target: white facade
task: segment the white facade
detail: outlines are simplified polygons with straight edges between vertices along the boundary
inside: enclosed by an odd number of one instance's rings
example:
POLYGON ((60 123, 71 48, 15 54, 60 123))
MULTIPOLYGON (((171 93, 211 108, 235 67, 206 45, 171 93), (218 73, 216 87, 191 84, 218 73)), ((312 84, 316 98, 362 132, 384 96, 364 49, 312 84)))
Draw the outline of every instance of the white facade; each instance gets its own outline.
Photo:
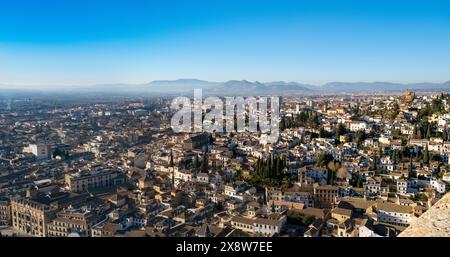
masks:
POLYGON ((450 182, 450 172, 448 172, 444 174, 442 179, 443 181, 450 182))
POLYGON ((40 144, 30 144, 29 146, 31 153, 35 155, 37 159, 45 159, 49 158, 50 154, 49 146, 48 145, 40 144))
POLYGON ((258 234, 266 236, 270 236, 281 232, 282 228, 286 224, 287 220, 287 216, 282 216, 276 220, 265 218, 253 218, 241 217, 232 219, 231 224, 233 227, 247 232, 258 234))
POLYGON ((358 228, 358 237, 381 237, 380 235, 376 234, 376 233, 365 226, 362 226, 358 228))
POLYGON ((402 194, 406 194, 408 189, 408 184, 406 180, 398 180, 397 183, 397 193, 402 194))
POLYGON ((368 127, 367 123, 364 121, 353 121, 351 122, 349 127, 350 131, 354 132, 359 131, 366 130, 368 127))
POLYGON ((280 233, 282 228, 286 222, 286 216, 281 219, 275 224, 268 224, 260 222, 255 222, 253 225, 253 229, 254 233, 257 233, 265 235, 271 235, 275 234, 280 233))
POLYGON ((407 213, 389 212, 380 210, 376 213, 378 213, 378 217, 379 221, 398 225, 402 225, 406 226, 411 224, 412 218, 411 214, 407 213))
POLYGON ((375 180, 370 178, 364 183, 364 188, 366 192, 366 193, 371 194, 378 194, 380 192, 381 188, 381 184, 375 180))
POLYGON ((430 183, 433 188, 439 193, 444 194, 446 191, 446 184, 443 182, 439 180, 434 180, 433 178, 430 183))
POLYGON ((208 183, 209 181, 209 175, 205 173, 201 174, 198 174, 197 177, 197 182, 204 183, 208 183))
POLYGON ((391 203, 383 203, 377 205, 377 210, 376 212, 378 217, 378 221, 401 226, 406 226, 410 225, 415 218, 413 208, 408 206, 403 206, 391 203))
POLYGON ((174 173, 175 180, 179 180, 187 182, 192 180, 192 175, 189 171, 185 170, 175 170, 174 173))

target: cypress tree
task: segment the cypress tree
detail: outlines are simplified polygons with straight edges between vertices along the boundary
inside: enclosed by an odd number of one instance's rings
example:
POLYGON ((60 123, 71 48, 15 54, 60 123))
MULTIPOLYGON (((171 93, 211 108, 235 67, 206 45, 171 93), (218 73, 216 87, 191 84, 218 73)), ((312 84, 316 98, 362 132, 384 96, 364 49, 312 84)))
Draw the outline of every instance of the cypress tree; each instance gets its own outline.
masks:
POLYGON ((201 165, 201 169, 203 172, 207 172, 208 168, 208 158, 206 152, 203 156, 202 164, 201 165))
POLYGON ((174 167, 173 154, 171 149, 170 158, 170 167, 174 167))
POLYGON ((258 176, 262 175, 260 173, 261 164, 260 162, 261 160, 259 156, 256 163, 256 167, 255 171, 258 176))
POLYGON ((422 139, 422 133, 420 128, 418 129, 416 129, 416 138, 421 139, 422 139))
POLYGON ((281 174, 281 161, 279 157, 276 158, 276 163, 275 167, 277 175, 277 176, 281 174))
POLYGON ((413 169, 413 165, 412 158, 410 158, 410 163, 408 169, 408 178, 413 178, 417 177, 413 169))
POLYGON ((374 156, 373 157, 372 167, 371 167, 373 171, 376 171, 377 169, 377 163, 376 165, 377 158, 378 157, 374 156))
POLYGON ((194 166, 195 168, 199 168, 200 166, 198 155, 197 156, 196 154, 195 158, 194 162, 195 160, 194 166))
POLYGON ((425 164, 429 164, 430 158, 428 146, 428 143, 426 146, 423 160, 425 164))
POLYGON ((259 164, 258 171, 258 175, 262 177, 263 175, 263 165, 262 160, 263 159, 259 158, 259 164))
POLYGON ((428 141, 431 137, 431 125, 429 125, 427 127, 426 138, 428 141))
POLYGON ((269 156, 268 161, 268 165, 267 163, 268 169, 268 177, 273 177, 273 167, 272 156, 269 156))
POLYGON ((172 186, 176 185, 175 184, 175 182, 174 169, 172 172, 172 179, 171 177, 172 181, 172 186))
POLYGON ((269 178, 270 176, 270 169, 269 160, 265 160, 267 161, 264 161, 264 178, 269 178))

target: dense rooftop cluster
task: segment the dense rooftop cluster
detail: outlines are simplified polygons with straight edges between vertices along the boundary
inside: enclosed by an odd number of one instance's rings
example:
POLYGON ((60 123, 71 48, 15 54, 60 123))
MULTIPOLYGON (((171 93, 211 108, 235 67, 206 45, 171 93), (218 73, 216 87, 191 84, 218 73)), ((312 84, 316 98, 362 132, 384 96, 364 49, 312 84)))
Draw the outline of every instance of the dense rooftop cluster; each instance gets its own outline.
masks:
POLYGON ((259 133, 174 133, 170 126, 172 114, 169 98, 152 98, 144 100, 137 98, 107 98, 73 101, 22 98, 12 99, 0 107, 0 235, 57 237, 62 236, 181 236, 212 237, 251 236, 360 237, 397 236, 450 190, 450 96, 445 94, 416 94, 409 91, 402 95, 363 95, 291 96, 282 98, 279 141, 268 144, 259 133))

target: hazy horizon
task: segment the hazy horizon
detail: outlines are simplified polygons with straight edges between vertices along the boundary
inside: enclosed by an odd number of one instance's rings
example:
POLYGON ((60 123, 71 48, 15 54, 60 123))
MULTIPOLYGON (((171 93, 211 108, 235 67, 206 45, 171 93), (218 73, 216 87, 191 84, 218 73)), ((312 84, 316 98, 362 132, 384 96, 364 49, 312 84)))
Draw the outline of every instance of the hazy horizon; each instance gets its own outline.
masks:
POLYGON ((110 85, 134 85, 138 86, 151 84, 157 82, 170 82, 183 81, 194 80, 220 84, 233 81, 247 81, 251 83, 261 83, 263 84, 280 82, 287 83, 295 83, 303 85, 308 85, 318 87, 322 87, 334 83, 344 83, 348 84, 359 83, 383 83, 402 84, 406 85, 411 84, 411 85, 418 84, 443 84, 450 81, 450 78, 446 80, 440 81, 413 81, 409 82, 389 81, 385 80, 367 81, 361 81, 357 80, 353 81, 340 81, 336 80, 328 81, 321 83, 311 83, 300 81, 282 80, 282 79, 267 81, 256 80, 242 79, 229 79, 222 81, 212 81, 204 79, 198 78, 178 78, 176 79, 158 79, 145 81, 134 83, 120 82, 122 81, 114 82, 107 82, 91 84, 18 84, 2 83, 0 80, 0 88, 9 86, 28 89, 41 89, 39 88, 47 89, 51 89, 57 87, 90 87, 110 85))

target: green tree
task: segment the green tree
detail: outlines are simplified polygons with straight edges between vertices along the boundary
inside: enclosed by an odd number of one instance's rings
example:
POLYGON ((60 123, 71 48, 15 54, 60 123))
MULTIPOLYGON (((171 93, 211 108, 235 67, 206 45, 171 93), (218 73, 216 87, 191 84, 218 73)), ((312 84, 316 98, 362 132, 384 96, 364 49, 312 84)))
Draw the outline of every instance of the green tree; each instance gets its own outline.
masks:
POLYGON ((417 194, 413 194, 415 195, 410 198, 413 200, 425 202, 429 201, 428 200, 427 194, 426 196, 424 193, 415 193, 417 194))
POLYGON ((408 168, 408 178, 417 178, 417 175, 414 168, 413 169, 413 165, 412 158, 410 158, 410 162, 408 168))
POLYGON ((170 167, 174 167, 174 163, 172 150, 171 149, 170 156, 170 164, 169 162, 170 167))
POLYGON ((444 141, 448 141, 448 132, 446 128, 443 130, 442 136, 442 140, 444 141))
POLYGON ((199 168, 200 166, 199 158, 197 154, 195 156, 194 162, 194 166, 195 168, 199 168))
POLYGON ((273 177, 273 163, 272 158, 273 160, 272 154, 268 159, 268 165, 267 163, 268 169, 268 173, 269 171, 268 177, 273 177))
POLYGON ((417 130, 417 126, 415 126, 416 128, 416 133, 415 134, 417 139, 422 139, 422 133, 420 128, 418 129, 417 130))
POLYGON ((320 166, 326 166, 330 161, 334 160, 333 156, 331 154, 327 153, 321 153, 318 158, 317 164, 320 166))
POLYGON ((440 112, 443 108, 443 103, 441 99, 437 98, 435 99, 433 99, 431 106, 431 112, 433 113, 440 112))
POLYGON ((259 156, 256 163, 255 173, 259 176, 261 176, 261 159, 259 156))
POLYGON ((347 132, 345 126, 341 123, 339 123, 335 130, 336 138, 338 138, 338 140, 341 135, 345 135, 347 132))
POLYGON ((201 170, 204 172, 207 172, 208 170, 208 157, 206 153, 204 153, 202 162, 201 166, 201 170))
POLYGON ((283 131, 287 128, 286 123, 286 118, 283 116, 280 122, 280 130, 283 131))
POLYGON ((396 156, 395 160, 396 158, 396 163, 397 163, 401 162, 402 158, 402 156, 400 152, 398 151, 396 151, 396 155, 394 156, 396 156))
POLYGON ((399 106, 397 102, 395 102, 392 107, 391 118, 391 119, 395 119, 396 117, 399 113, 400 109, 399 110, 399 106))
POLYGON ((284 190, 288 189, 289 187, 290 189, 291 183, 290 178, 288 176, 284 176, 282 180, 281 187, 284 190))
POLYGON ((312 216, 306 215, 304 215, 302 219, 302 224, 303 222, 304 226, 308 226, 316 219, 312 216))
POLYGON ((377 157, 375 156, 373 156, 373 159, 371 167, 372 170, 375 171, 378 169, 377 164, 377 157))
POLYGON ((360 130, 361 131, 357 131, 356 134, 356 141, 359 145, 360 144, 366 139, 366 135, 365 132, 360 130))
POLYGON ((429 150, 428 147, 428 143, 425 148, 424 156, 423 161, 425 164, 429 164, 430 158, 429 150))
POLYGON ((281 167, 281 160, 280 158, 276 158, 275 163, 275 168, 277 175, 277 176, 281 175, 281 170, 282 172, 281 167))
POLYGON ((363 187, 362 178, 360 177, 358 177, 356 181, 356 187, 358 188, 362 188, 363 187))
POLYGON ((172 183, 172 186, 176 185, 175 184, 175 179, 174 170, 172 170, 172 174, 171 178, 172 182, 171 180, 172 183))
POLYGON ((427 127, 426 138, 428 141, 431 137, 431 125, 430 123, 427 127))
POLYGON ((322 138, 326 138, 327 136, 327 134, 324 128, 322 127, 320 127, 319 133, 319 137, 322 138))

